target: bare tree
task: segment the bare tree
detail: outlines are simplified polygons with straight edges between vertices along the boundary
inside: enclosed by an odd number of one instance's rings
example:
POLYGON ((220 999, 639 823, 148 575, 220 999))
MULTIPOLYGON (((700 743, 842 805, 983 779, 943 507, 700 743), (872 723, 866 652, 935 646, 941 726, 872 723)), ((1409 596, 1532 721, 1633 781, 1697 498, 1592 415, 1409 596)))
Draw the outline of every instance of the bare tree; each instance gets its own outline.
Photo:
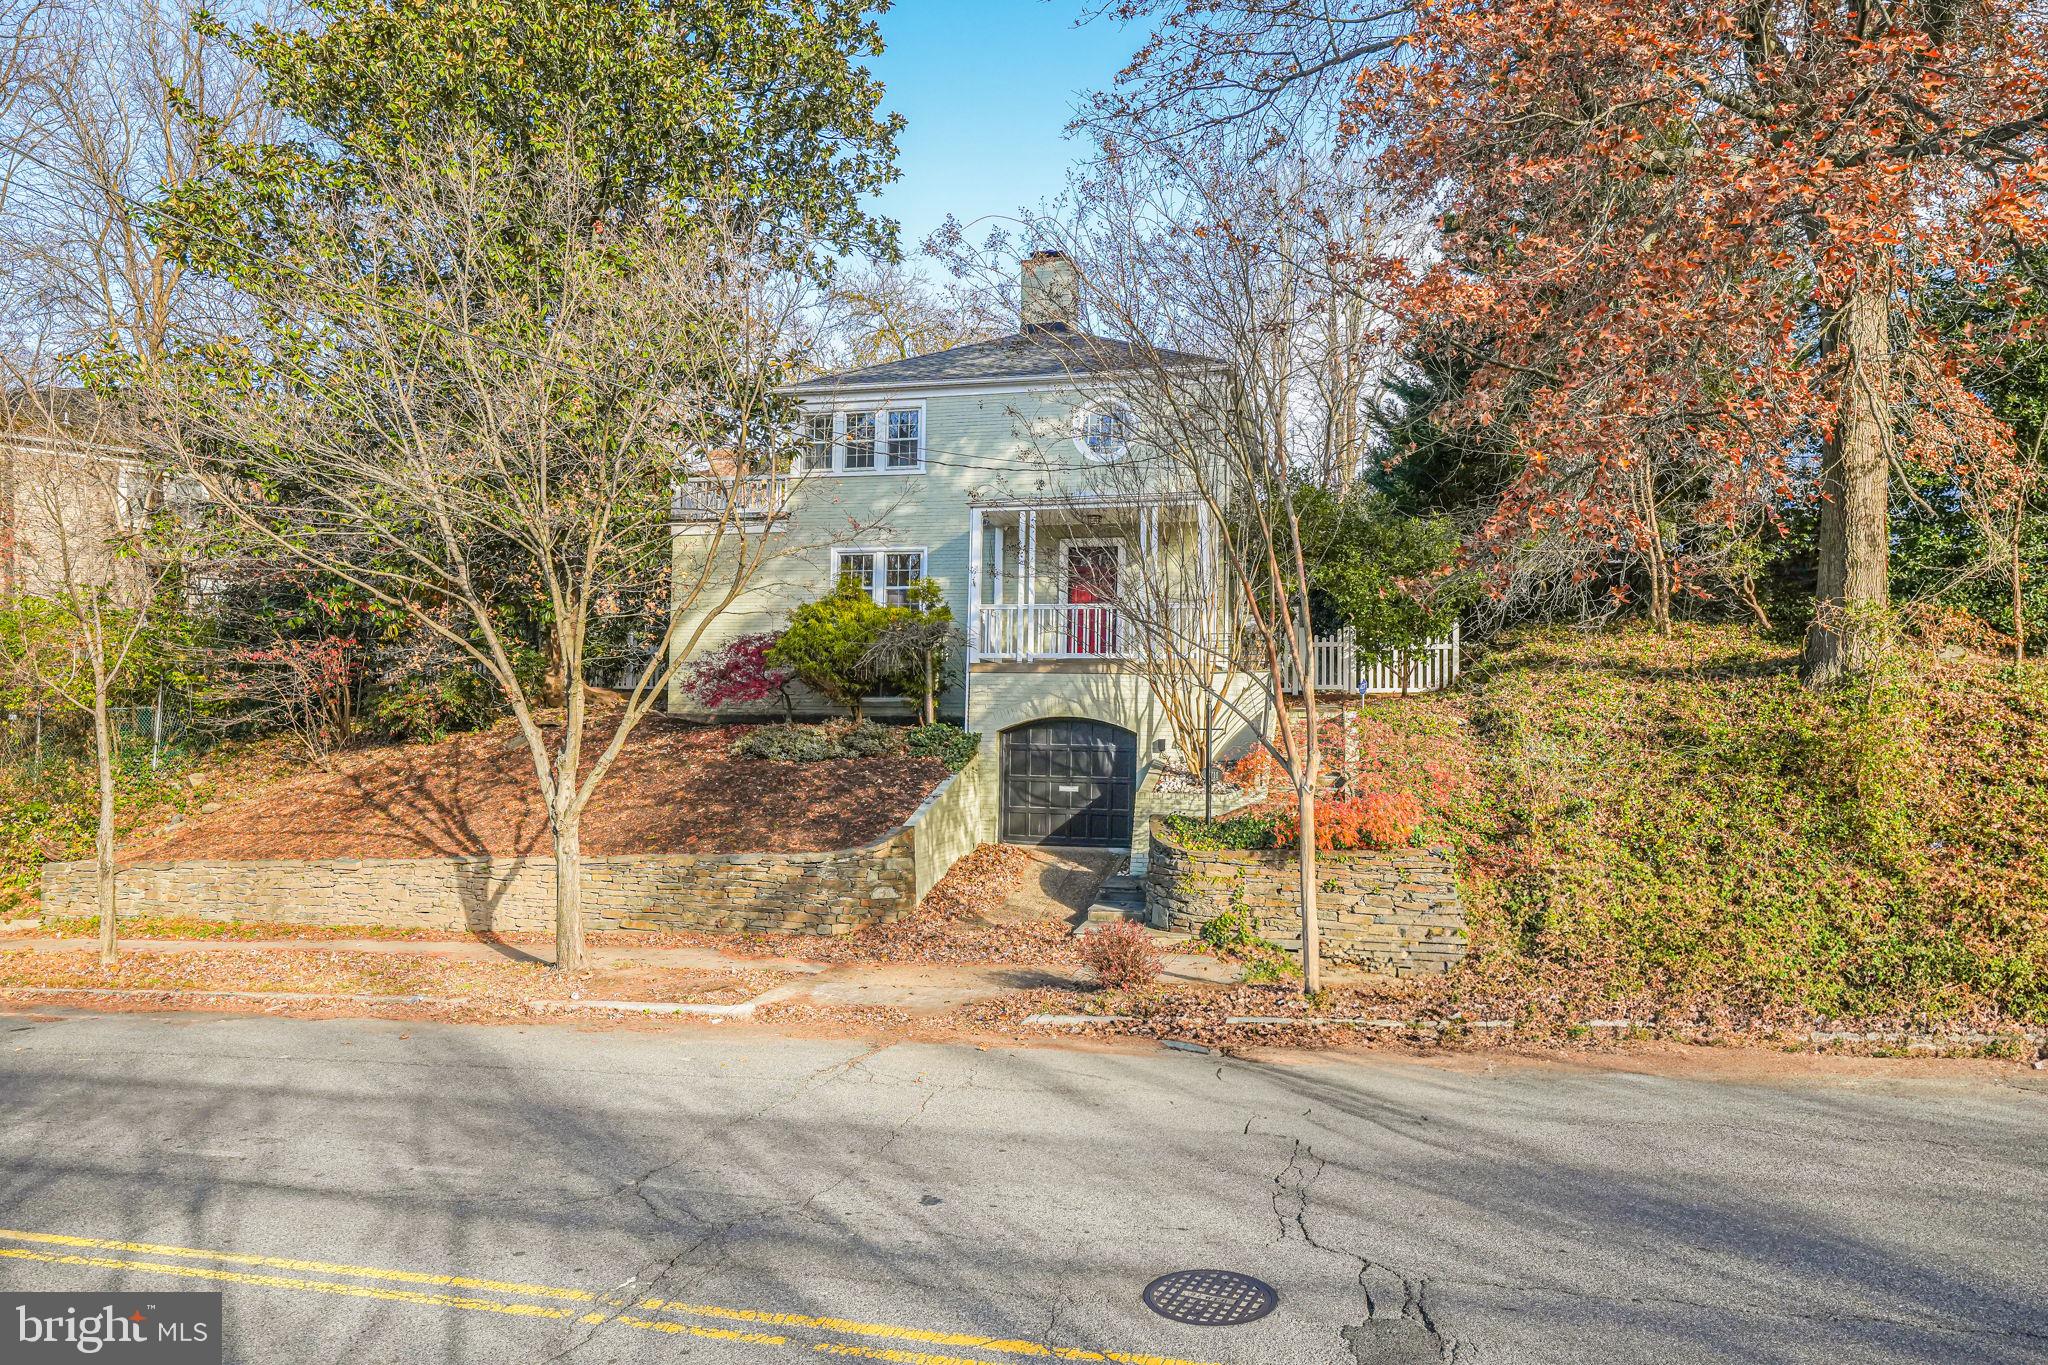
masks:
POLYGON ((95 888, 102 962, 110 965, 116 958, 116 818, 114 700, 148 661, 150 635, 158 628, 165 578, 175 568, 178 516, 167 511, 168 482, 141 459, 132 427, 113 402, 90 391, 33 385, 18 371, 12 377, 4 443, 8 566, 6 628, 0 631, 0 658, 15 687, 40 706, 68 707, 88 720, 96 777, 95 888))
MULTIPOLYGON (((1033 244, 1059 247, 1081 264, 1090 328, 1110 345, 1077 335, 1070 374, 1090 410, 1110 414, 1129 439, 1091 470, 1106 501, 1196 507, 1206 531, 1178 552, 1144 542, 1117 586, 1115 605, 1137 635, 1133 650, 1191 765, 1205 760, 1216 717, 1227 714, 1251 726, 1291 791, 1300 820, 1299 877, 1305 990, 1321 989, 1314 812, 1323 758, 1318 732, 1307 547, 1295 496, 1310 485, 1340 497, 1367 471, 1367 411, 1386 363, 1388 338, 1367 292, 1385 226, 1371 205, 1326 168, 1298 158, 1263 159, 1263 145, 1220 134, 1189 148, 1130 150, 1105 142, 1101 162, 1054 211, 1028 218, 1033 244), (1301 677, 1302 723, 1287 720, 1284 698, 1301 677)), ((985 260, 956 231, 943 243, 961 269, 991 269, 1013 251, 999 238, 985 260)))
POLYGON ((591 211, 591 187, 572 155, 514 167, 482 144, 462 140, 379 169, 373 195, 315 210, 293 259, 248 285, 277 327, 244 345, 208 348, 179 362, 160 394, 163 435, 228 516, 260 542, 351 583, 473 661, 501 690, 528 748, 548 818, 556 872, 556 967, 581 966, 581 820, 593 795, 684 657, 788 537, 747 534, 746 521, 776 515, 790 485, 777 477, 793 440, 777 391, 808 296, 742 226, 711 208, 621 225, 591 211), (593 673, 628 632, 653 651, 637 666, 606 725, 593 731, 593 673), (546 621, 550 685, 520 667, 516 621, 538 601, 546 621), (673 556, 669 512, 686 502, 699 519, 701 555, 673 556), (544 270, 504 248, 512 240, 548 244, 544 270), (559 694, 559 721, 542 709, 559 694))
MULTIPOLYGON (((0 214, 0 325, 61 365, 72 357, 108 351, 154 361, 175 332, 213 331, 239 304, 233 292, 194 278, 173 251, 150 234, 149 206, 163 191, 207 174, 214 166, 209 127, 232 136, 248 135, 272 119, 252 70, 201 24, 202 6, 190 0, 49 0, 26 10, 15 61, 0 57, 0 166, 5 166, 5 212, 0 214)), ((254 16, 274 20, 274 6, 254 16)))
POLYGON ((849 266, 837 275, 825 293, 811 365, 821 373, 911 358, 1000 334, 1005 329, 975 295, 928 279, 894 261, 849 266))

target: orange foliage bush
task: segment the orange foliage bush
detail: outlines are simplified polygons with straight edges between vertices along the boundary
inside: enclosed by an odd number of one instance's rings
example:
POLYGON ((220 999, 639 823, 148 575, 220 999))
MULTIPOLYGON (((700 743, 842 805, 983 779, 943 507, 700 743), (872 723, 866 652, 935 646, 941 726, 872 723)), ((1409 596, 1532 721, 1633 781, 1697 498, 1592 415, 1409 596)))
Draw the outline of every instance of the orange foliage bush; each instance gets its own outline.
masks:
POLYGON ((1270 778, 1278 774, 1279 766, 1263 747, 1255 747, 1226 768, 1224 778, 1230 786, 1242 791, 1253 791, 1265 789, 1270 778))
MULTIPOLYGON (((1413 796, 1403 793, 1365 793, 1347 799, 1317 802, 1314 815, 1317 848, 1323 852, 1356 849, 1390 849, 1408 845, 1424 820, 1421 803, 1413 796)), ((1274 847, 1280 848, 1294 847, 1299 839, 1298 813, 1293 807, 1281 807, 1274 812, 1274 847)))

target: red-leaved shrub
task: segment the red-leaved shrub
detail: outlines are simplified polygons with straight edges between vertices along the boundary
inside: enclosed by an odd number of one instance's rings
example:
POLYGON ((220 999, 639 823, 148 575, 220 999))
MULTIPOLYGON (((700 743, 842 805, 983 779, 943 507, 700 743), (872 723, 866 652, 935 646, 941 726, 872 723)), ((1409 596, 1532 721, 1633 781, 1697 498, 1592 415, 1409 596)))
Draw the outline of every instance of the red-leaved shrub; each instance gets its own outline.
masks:
POLYGON ((1279 766, 1264 747, 1255 747, 1225 769, 1224 779, 1230 786, 1239 790, 1254 791, 1266 789, 1272 781, 1280 775, 1279 766))
MULTIPOLYGON (((1314 816, 1317 849, 1324 851, 1360 849, 1390 849, 1408 845, 1423 822, 1422 804, 1413 796, 1405 793, 1364 793, 1343 800, 1317 801, 1314 816)), ((1298 846, 1300 828, 1297 810, 1292 806, 1277 808, 1274 815, 1274 846, 1279 849, 1298 846)))
POLYGON ((779 633, 765 632, 736 637, 684 672, 684 688, 701 704, 710 709, 753 705, 779 696, 786 713, 793 711, 788 686, 794 675, 791 669, 770 662, 768 656, 780 638, 779 633))
POLYGON ((1084 935, 1080 941, 1079 954, 1084 964, 1093 971, 1099 982, 1106 987, 1119 988, 1139 986, 1153 981, 1163 968, 1163 958, 1144 927, 1132 921, 1120 921, 1084 935))

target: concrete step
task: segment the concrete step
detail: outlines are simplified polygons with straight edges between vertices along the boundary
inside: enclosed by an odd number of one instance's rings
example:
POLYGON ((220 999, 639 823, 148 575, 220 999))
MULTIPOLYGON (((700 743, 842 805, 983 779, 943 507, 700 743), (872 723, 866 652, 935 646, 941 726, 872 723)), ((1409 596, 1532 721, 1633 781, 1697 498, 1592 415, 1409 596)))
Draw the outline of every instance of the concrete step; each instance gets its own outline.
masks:
POLYGON ((1143 882, 1139 878, 1126 874, 1108 877, 1097 891, 1096 902, 1116 905, 1143 906, 1146 898, 1143 882))

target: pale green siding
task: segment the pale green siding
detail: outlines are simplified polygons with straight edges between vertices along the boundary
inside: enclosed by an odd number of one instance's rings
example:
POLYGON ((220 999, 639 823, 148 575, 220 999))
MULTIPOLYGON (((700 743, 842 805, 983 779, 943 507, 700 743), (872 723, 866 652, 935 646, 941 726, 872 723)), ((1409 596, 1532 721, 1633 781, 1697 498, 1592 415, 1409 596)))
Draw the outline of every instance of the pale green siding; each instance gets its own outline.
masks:
MULTIPOLYGON (((833 547, 924 549, 927 574, 944 584, 953 613, 964 629, 969 624, 968 569, 971 500, 1098 495, 1125 482, 1121 476, 1092 465, 1074 440, 1074 413, 1082 396, 1072 390, 1045 393, 981 390, 958 392, 898 392, 853 397, 813 409, 924 405, 925 465, 923 471, 808 475, 791 496, 788 515, 771 532, 754 527, 743 534, 775 543, 759 572, 732 606, 717 609, 731 575, 722 571, 694 607, 684 607, 679 642, 693 654, 711 650, 738 635, 782 628, 792 608, 829 590, 833 547)), ((674 545, 679 601, 696 577, 710 539, 679 526, 674 545)), ((1039 601, 1055 600, 1058 590, 1055 542, 1060 531, 1041 527, 1039 601)), ((957 685, 944 699, 944 708, 958 714, 962 701, 957 685)), ((687 699, 672 693, 672 706, 688 711, 687 699)), ((1075 527, 1071 535, 1103 534, 1075 527)))
MULTIPOLYGON (((695 604, 682 607, 681 648, 693 654, 714 649, 737 635, 781 629, 793 607, 829 591, 833 548, 921 549, 962 630, 972 627, 968 564, 973 507, 985 507, 985 527, 1003 526, 1006 551, 1001 600, 1020 602, 1023 550, 1016 511, 989 509, 991 503, 1161 495, 1163 486, 1138 482, 1133 470, 1162 471, 1140 451, 1131 465, 1100 466, 1076 443, 1074 414, 1084 395, 1066 386, 1037 393, 994 389, 850 394, 830 406, 857 411, 922 403, 925 463, 921 471, 808 475, 790 497, 788 513, 766 531, 757 524, 743 534, 760 567, 731 605, 721 605, 731 572, 714 572, 695 604)), ((1120 663, 1093 661, 979 664, 944 695, 940 710, 983 734, 982 755, 952 792, 948 846, 997 837, 1001 731, 1050 716, 1082 716, 1123 726, 1136 734, 1142 783, 1159 748, 1171 743, 1170 729, 1142 674, 1120 663)), ((1142 561, 1153 584, 1169 564, 1173 598, 1215 596, 1198 583, 1198 521, 1186 506, 1161 512, 1156 543, 1142 544, 1135 511, 1095 507, 1037 514, 1035 602, 1064 601, 1064 545, 1074 539, 1117 541, 1132 575, 1142 561)), ((674 539, 678 601, 698 578, 709 552, 715 567, 731 565, 740 532, 727 532, 722 544, 683 525, 674 539)), ((1238 751, 1247 740, 1243 721, 1226 719, 1217 751, 1238 751)), ((994 601, 993 539, 985 530, 981 596, 994 601)), ((1251 713, 1258 713, 1257 690, 1240 678, 1232 689, 1251 713)), ((798 696, 800 712, 825 711, 819 698, 798 696)), ((670 699, 676 710, 692 709, 678 691, 670 699)), ((876 706, 881 715, 905 708, 876 706)))

